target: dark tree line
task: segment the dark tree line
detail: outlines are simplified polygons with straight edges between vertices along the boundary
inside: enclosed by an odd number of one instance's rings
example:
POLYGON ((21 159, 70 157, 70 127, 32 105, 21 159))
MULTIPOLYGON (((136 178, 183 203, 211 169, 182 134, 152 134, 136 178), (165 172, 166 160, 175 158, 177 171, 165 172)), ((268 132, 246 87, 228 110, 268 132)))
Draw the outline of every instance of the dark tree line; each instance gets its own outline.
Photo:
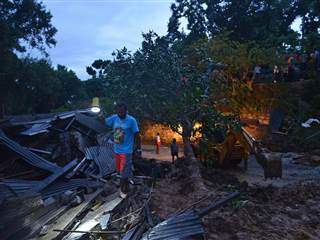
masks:
POLYGON ((48 56, 46 48, 55 46, 56 42, 54 38, 57 30, 51 23, 52 16, 45 8, 42 3, 34 0, 9 0, 7 1, 0 1, 0 93, 1 113, 10 114, 40 112, 47 112, 62 106, 72 105, 86 97, 84 86, 74 73, 63 66, 58 65, 55 70, 48 60, 39 60, 28 57, 20 58, 21 54, 26 52, 30 48, 37 49, 44 57, 48 56))
POLYGON ((232 40, 241 41, 256 41, 266 46, 279 47, 290 46, 293 48, 298 46, 310 51, 316 46, 320 45, 320 23, 319 19, 320 13, 320 2, 316 0, 220 0, 178 0, 171 6, 172 14, 169 24, 169 34, 174 38, 178 38, 181 34, 179 27, 181 18, 186 18, 188 23, 187 27, 190 32, 188 38, 200 38, 213 36, 226 31, 231 33, 232 40), (302 35, 292 30, 291 25, 298 18, 302 20, 301 28, 302 35))

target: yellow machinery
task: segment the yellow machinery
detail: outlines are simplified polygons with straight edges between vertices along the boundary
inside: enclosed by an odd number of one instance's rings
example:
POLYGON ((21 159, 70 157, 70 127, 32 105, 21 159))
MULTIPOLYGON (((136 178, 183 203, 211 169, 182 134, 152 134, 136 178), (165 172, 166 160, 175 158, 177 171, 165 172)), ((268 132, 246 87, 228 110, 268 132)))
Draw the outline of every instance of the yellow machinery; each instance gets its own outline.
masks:
POLYGON ((208 155, 204 157, 207 159, 215 159, 216 165, 221 166, 225 166, 236 165, 243 161, 246 169, 247 167, 247 163, 248 157, 252 148, 245 139, 243 134, 241 131, 237 132, 232 130, 228 130, 227 134, 224 141, 219 144, 213 144, 208 146, 208 155))
POLYGON ((264 174, 265 178, 275 178, 282 177, 282 166, 281 159, 272 154, 268 152, 263 148, 260 145, 246 130, 242 128, 240 131, 228 130, 225 140, 222 143, 209 145, 207 155, 205 159, 215 159, 215 165, 225 167, 239 164, 242 161, 244 161, 244 168, 247 169, 247 161, 250 153, 254 154, 257 161, 262 167, 264 170, 264 174))

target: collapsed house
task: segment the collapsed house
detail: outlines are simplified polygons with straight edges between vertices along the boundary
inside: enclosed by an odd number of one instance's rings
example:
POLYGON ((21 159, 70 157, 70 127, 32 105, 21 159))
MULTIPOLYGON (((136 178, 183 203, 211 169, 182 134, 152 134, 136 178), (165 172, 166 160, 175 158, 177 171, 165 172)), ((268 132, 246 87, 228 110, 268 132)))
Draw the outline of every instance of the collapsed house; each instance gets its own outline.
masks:
MULTIPOLYGON (((1 155, 0 172, 0 233, 1 239, 85 239, 89 236, 104 237, 104 239, 140 239, 147 226, 146 222, 148 218, 151 223, 151 213, 149 207, 150 196, 153 178, 145 176, 136 176, 131 180, 134 190, 130 198, 124 200, 118 196, 119 179, 115 171, 115 166, 113 158, 113 144, 110 135, 110 129, 100 122, 97 116, 88 110, 79 110, 70 112, 29 116, 16 116, 0 120, 0 151, 1 155)), ((150 175, 160 174, 160 170, 156 172, 149 161, 143 161, 136 164, 141 171, 150 175)))
POLYGON ((220 206, 224 205, 239 194, 235 193, 200 211, 192 210, 173 215, 163 221, 154 217, 151 210, 151 196, 155 182, 155 178, 163 176, 168 170, 169 164, 140 159, 135 159, 135 175, 130 181, 132 190, 129 198, 123 199, 118 196, 119 179, 115 171, 115 165, 113 159, 113 145, 109 130, 95 115, 86 109, 64 113, 29 116, 17 116, 0 120, 0 151, 1 155, 0 172, 0 233, 1 239, 62 239, 66 240, 85 239, 192 239, 202 239, 204 231, 201 219, 204 215, 220 206))
POLYGON ((0 225, 0 234, 2 239, 28 239, 34 236, 46 224, 66 210, 70 204, 82 203, 86 201, 85 196, 81 192, 88 193, 102 187, 104 182, 103 178, 109 176, 115 172, 113 157, 112 143, 108 142, 108 129, 100 122, 96 116, 86 110, 33 116, 17 116, 0 121, 0 150, 1 154, 0 175, 0 210, 1 214, 0 225))

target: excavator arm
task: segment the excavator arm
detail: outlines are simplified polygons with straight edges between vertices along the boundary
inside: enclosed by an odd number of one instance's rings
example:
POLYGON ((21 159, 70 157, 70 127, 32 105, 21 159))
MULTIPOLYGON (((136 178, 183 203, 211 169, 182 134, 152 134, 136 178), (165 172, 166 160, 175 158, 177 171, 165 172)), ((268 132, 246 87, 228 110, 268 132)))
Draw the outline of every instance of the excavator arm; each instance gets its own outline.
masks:
POLYGON ((257 162, 264 170, 264 178, 282 178, 282 164, 280 156, 277 154, 269 152, 266 148, 261 147, 261 143, 254 138, 244 127, 239 131, 231 130, 233 129, 228 130, 225 140, 220 144, 213 145, 209 147, 210 156, 214 155, 214 159, 215 158, 218 165, 221 166, 235 165, 244 160, 245 169, 247 169, 247 162, 249 154, 254 154, 257 162))
POLYGON ((264 170, 264 176, 266 179, 269 178, 273 179, 274 178, 281 178, 282 176, 282 164, 281 157, 278 153, 273 153, 262 147, 260 142, 255 139, 243 128, 242 127, 242 131, 243 139, 247 145, 250 149, 251 153, 255 155, 255 158, 257 162, 264 170))

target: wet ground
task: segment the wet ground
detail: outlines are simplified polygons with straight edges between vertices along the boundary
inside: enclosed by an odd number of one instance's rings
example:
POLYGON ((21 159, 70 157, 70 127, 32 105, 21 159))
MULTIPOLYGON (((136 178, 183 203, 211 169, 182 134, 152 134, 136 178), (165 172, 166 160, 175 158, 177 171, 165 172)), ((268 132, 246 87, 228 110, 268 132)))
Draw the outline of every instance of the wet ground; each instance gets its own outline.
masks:
POLYGON ((271 185, 277 187, 281 187, 298 182, 302 180, 309 179, 320 178, 320 166, 317 167, 298 164, 293 163, 293 159, 290 156, 290 154, 286 154, 282 159, 282 167, 283 169, 282 174, 282 178, 274 179, 264 179, 264 175, 262 167, 257 163, 253 155, 249 157, 248 164, 248 169, 246 172, 242 167, 241 169, 241 164, 237 167, 233 169, 229 169, 224 171, 237 177, 240 182, 246 181, 250 186, 266 186, 271 185))
POLYGON ((192 170, 182 164, 177 164, 169 175, 157 182, 152 199, 152 208, 159 217, 163 219, 192 205, 196 208, 205 207, 223 195, 237 190, 241 192, 241 197, 227 206, 209 214, 202 219, 206 230, 205 239, 244 239, 290 239, 301 240, 310 239, 315 240, 320 238, 320 167, 308 166, 292 163, 292 159, 289 154, 283 156, 283 179, 264 180, 263 170, 256 162, 253 155, 248 162, 248 170, 244 171, 241 165, 237 168, 225 170, 200 167, 203 182, 208 190, 204 191, 192 188, 189 177, 192 170))
MULTIPOLYGON (((142 148, 142 157, 144 158, 161 160, 162 161, 171 161, 172 157, 171 158, 170 146, 168 146, 162 145, 160 148, 160 153, 158 154, 156 154, 156 149, 154 145, 143 145, 142 148)), ((179 147, 179 157, 183 157, 183 148, 181 147, 179 147)))

